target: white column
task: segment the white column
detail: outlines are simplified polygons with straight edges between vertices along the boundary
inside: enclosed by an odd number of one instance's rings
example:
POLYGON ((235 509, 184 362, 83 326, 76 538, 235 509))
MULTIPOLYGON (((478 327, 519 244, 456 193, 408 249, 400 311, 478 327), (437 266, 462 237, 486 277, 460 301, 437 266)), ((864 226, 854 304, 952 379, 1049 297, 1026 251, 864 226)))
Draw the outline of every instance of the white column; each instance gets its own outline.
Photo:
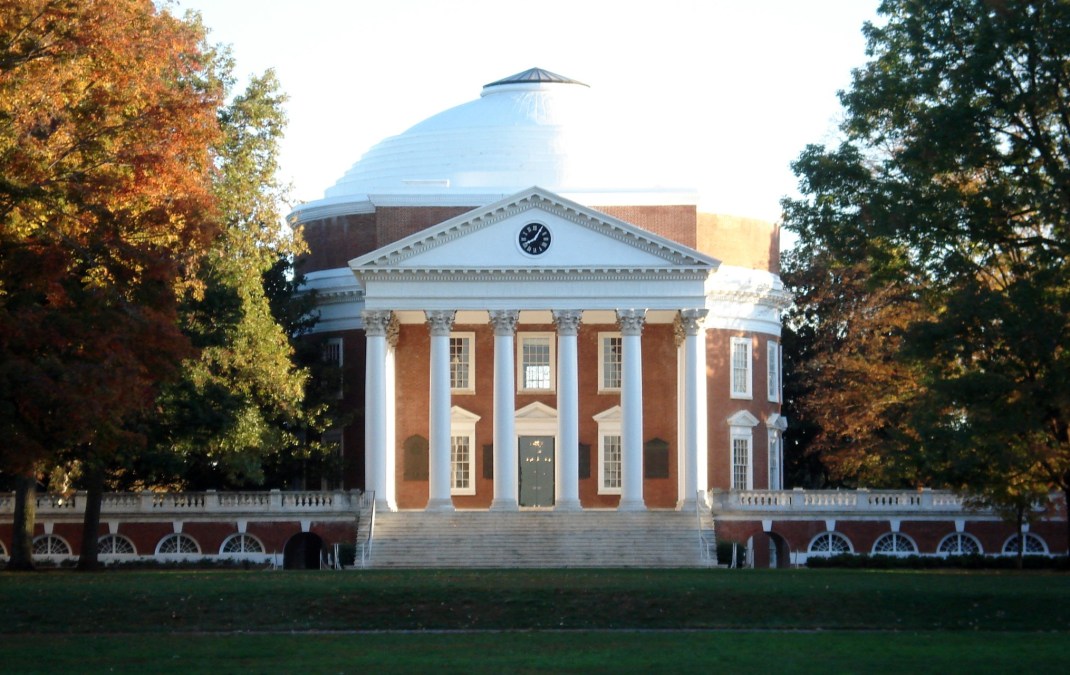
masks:
POLYGON ((386 341, 387 341, 385 390, 386 411, 385 476, 383 486, 387 509, 391 511, 397 511, 396 496, 396 351, 400 327, 395 315, 391 320, 387 328, 386 341))
POLYGON ((559 422, 557 455, 555 465, 555 510, 573 511, 581 509, 578 493, 578 454, 579 432, 578 385, 578 361, 577 338, 582 312, 578 310, 553 311, 553 319, 557 329, 557 405, 559 422))
POLYGON ((705 490, 707 486, 699 481, 699 469, 706 464, 707 444, 705 396, 701 396, 700 392, 704 393, 706 385, 705 371, 706 367, 704 330, 701 324, 707 313, 707 309, 689 309, 680 311, 680 320, 685 332, 684 351, 684 461, 684 491, 680 505, 681 510, 694 510, 696 506, 696 497, 699 490, 705 490))
POLYGON ((387 414, 386 358, 387 348, 387 329, 392 315, 390 311, 363 311, 362 316, 366 337, 365 428, 365 490, 374 494, 376 508, 388 509, 385 486, 386 476, 387 414))
POLYGON ((645 310, 617 310, 617 317, 622 337, 621 427, 622 437, 622 490, 618 511, 640 511, 646 509, 643 497, 643 396, 641 334, 645 319, 645 310))
POLYGON ((515 427, 515 392, 514 337, 520 311, 512 310, 490 310, 489 315, 494 331, 494 363, 493 422, 494 464, 493 469, 494 495, 490 510, 518 511, 517 480, 517 455, 515 427))
POLYGON ((436 310, 425 312, 430 332, 430 343, 429 450, 429 498, 426 511, 451 511, 453 507, 450 491, 451 449, 450 416, 451 401, 449 354, 449 334, 453 327, 455 311, 436 310))

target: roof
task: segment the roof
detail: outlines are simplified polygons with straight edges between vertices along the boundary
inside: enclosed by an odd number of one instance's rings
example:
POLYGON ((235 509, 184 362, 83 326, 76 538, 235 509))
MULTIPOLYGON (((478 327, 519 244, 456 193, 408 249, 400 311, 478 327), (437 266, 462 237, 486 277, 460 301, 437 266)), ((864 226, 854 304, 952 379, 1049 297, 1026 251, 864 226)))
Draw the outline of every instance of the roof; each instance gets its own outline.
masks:
POLYGON ((536 67, 532 68, 485 85, 484 88, 492 87, 511 84, 537 82, 540 83, 550 83, 573 84, 581 85, 587 87, 588 85, 573 79, 536 67))

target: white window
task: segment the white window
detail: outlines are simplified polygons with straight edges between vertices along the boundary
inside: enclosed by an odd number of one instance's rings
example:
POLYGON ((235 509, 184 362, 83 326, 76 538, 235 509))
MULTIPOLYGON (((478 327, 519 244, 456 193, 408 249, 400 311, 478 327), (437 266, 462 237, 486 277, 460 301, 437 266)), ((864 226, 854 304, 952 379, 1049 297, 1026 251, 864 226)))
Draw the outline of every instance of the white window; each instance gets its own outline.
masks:
POLYGON ((465 333, 451 333, 449 339, 450 380, 452 393, 475 393, 474 351, 473 347, 475 338, 474 333, 469 332, 465 333))
POLYGON ((44 534, 33 539, 32 546, 32 556, 55 557, 66 557, 72 555, 72 550, 69 544, 62 538, 56 535, 50 534, 44 534))
POLYGON ((598 494, 621 494, 622 480, 622 447, 621 424, 621 407, 617 405, 593 417, 598 424, 598 494))
POLYGON ((518 390, 528 392, 546 392, 553 391, 555 386, 554 362, 555 356, 555 342, 553 333, 525 333, 519 335, 519 346, 520 356, 517 360, 518 374, 517 372, 518 390))
MULTIPOLYGON (((1046 544, 1043 539, 1033 533, 1024 532, 1025 548, 1024 555, 1046 555, 1048 551, 1046 544)), ((1020 546, 1019 538, 1016 533, 1006 541, 1002 550, 1004 554, 1017 554, 1020 546)))
POLYGON ((853 551, 850 541, 843 535, 835 532, 826 532, 819 535, 812 540, 808 549, 809 555, 822 556, 826 557, 838 555, 851 554, 853 551))
POLYGON ((945 537, 939 544, 937 548, 937 553, 944 556, 973 555, 980 555, 983 550, 981 545, 978 539, 972 535, 964 533, 954 533, 945 537))
POLYGON ((777 430, 770 430, 768 436, 768 489, 773 490, 778 490, 782 489, 781 475, 781 453, 780 432, 777 430))
POLYGON ((759 424, 759 420, 746 410, 740 410, 728 418, 730 432, 729 437, 731 489, 740 490, 753 489, 753 428, 759 424))
POLYGON ((343 363, 344 345, 343 338, 339 337, 335 338, 329 338, 324 341, 323 346, 322 359, 324 364, 336 371, 338 379, 338 384, 336 397, 340 399, 344 397, 343 380, 343 363))
POLYGON ((780 364, 781 352, 779 344, 774 341, 767 342, 767 384, 768 400, 771 402, 780 402, 781 398, 781 383, 780 364))
POLYGON ((731 398, 752 398, 752 367, 751 342, 750 338, 732 337, 731 342, 731 398))
POLYGON ((745 436, 732 434, 732 489, 751 489, 751 437, 749 433, 745 436))
POLYGON ((890 532, 880 537, 874 544, 872 552, 875 555, 900 556, 914 555, 918 553, 918 549, 915 543, 905 535, 893 532, 890 532))
POLYGON ((598 334, 599 343, 598 372, 599 391, 620 391, 622 379, 622 336, 618 333, 602 332, 598 334))
POLYGON ((457 406, 452 406, 451 415, 450 489, 452 495, 476 495, 474 450, 476 446, 476 424, 481 417, 457 406))
POLYGON ((220 550, 220 555, 234 556, 260 554, 264 554, 264 548, 261 542, 254 536, 244 533, 239 533, 229 536, 222 544, 220 550))
POLYGON ((156 550, 156 555, 161 556, 189 556, 201 554, 200 545, 191 537, 185 534, 179 533, 173 533, 163 538, 158 544, 156 550))
POLYGON ((132 556, 136 555, 136 549, 132 541, 123 535, 115 534, 108 534, 98 538, 98 547, 97 551, 99 556, 132 556))

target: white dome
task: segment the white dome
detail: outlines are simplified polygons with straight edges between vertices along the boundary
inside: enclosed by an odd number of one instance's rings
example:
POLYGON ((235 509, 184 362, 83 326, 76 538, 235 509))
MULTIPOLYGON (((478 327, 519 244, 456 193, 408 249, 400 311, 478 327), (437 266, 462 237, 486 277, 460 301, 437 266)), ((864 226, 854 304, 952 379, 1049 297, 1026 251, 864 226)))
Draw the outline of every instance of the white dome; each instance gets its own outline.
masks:
POLYGON ((373 195, 470 195, 509 194, 536 185, 557 193, 680 192, 680 187, 671 176, 677 163, 661 160, 637 149, 642 145, 642 134, 613 123, 616 116, 601 110, 585 84, 536 68, 486 85, 480 98, 447 110, 375 145, 325 194, 327 200, 373 195))

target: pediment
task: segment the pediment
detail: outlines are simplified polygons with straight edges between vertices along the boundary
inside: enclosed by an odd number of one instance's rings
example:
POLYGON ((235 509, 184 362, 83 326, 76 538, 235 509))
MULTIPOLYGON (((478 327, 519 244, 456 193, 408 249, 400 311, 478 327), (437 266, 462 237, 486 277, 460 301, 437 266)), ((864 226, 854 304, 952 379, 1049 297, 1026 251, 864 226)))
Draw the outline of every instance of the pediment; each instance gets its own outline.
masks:
POLYGON ((463 214, 350 261, 350 267, 358 277, 387 273, 499 271, 554 272, 586 270, 607 272, 632 271, 707 273, 718 268, 718 261, 687 247, 539 188, 534 187, 492 204, 463 214), (550 243, 544 252, 532 254, 521 248, 521 230, 534 222, 550 233, 550 243))
POLYGON ((555 409, 540 402, 534 402, 517 410, 515 416, 515 420, 538 421, 557 421, 557 413, 555 409))
POLYGON ((753 414, 746 410, 739 410, 727 419, 729 426, 738 427, 754 427, 758 425, 759 421, 753 414))

